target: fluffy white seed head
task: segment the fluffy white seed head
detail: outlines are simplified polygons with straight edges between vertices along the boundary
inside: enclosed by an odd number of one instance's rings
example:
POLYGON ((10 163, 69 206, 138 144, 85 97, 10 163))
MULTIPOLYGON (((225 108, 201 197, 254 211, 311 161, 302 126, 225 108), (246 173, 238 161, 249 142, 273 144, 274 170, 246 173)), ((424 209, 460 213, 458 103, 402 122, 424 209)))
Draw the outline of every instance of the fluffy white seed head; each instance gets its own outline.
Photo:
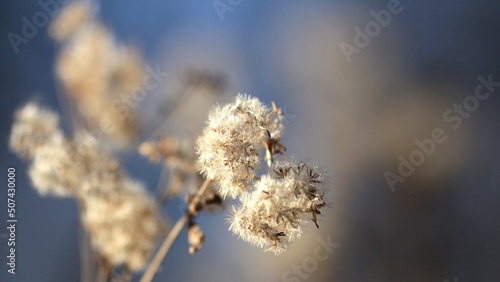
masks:
POLYGON ((39 147, 51 142, 62 142, 63 135, 59 127, 59 116, 51 110, 44 109, 33 103, 29 103, 15 113, 15 119, 9 141, 10 149, 19 155, 23 158, 30 159, 34 157, 35 152, 39 147))
POLYGON ((80 180, 67 173, 67 165, 70 161, 69 146, 64 142, 52 142, 41 146, 37 149, 34 155, 33 161, 29 169, 29 175, 33 184, 33 187, 42 195, 48 195, 64 197, 74 195, 76 186, 74 182, 80 180))
POLYGON ((218 181, 220 194, 224 197, 229 196, 234 198, 249 189, 249 184, 254 181, 256 171, 260 164, 260 152, 265 140, 269 137, 271 133, 282 129, 281 116, 276 114, 257 99, 246 95, 238 95, 233 103, 215 107, 209 114, 207 125, 203 133, 196 142, 198 158, 198 163, 203 173, 210 179, 218 181))
POLYGON ((128 180, 122 182, 114 194, 102 194, 88 195, 85 199, 82 220, 85 227, 88 231, 90 235, 91 242, 95 249, 112 264, 116 266, 125 265, 133 271, 138 271, 144 267, 153 251, 158 237, 161 233, 163 228, 158 216, 154 201, 146 194, 145 189, 141 184, 128 180))
POLYGON ((99 253, 114 266, 126 265, 134 272, 144 267, 155 246, 158 237, 165 228, 160 219, 160 215, 153 200, 148 196, 143 185, 132 181, 121 167, 93 136, 85 132, 79 132, 71 139, 64 139, 58 127, 58 116, 33 104, 29 104, 17 113, 11 137, 11 147, 14 152, 32 159, 29 174, 35 188, 41 195, 74 196, 82 208, 82 222, 89 233, 92 244, 99 253))
POLYGON ((61 84, 64 93, 75 106, 76 112, 89 128, 100 128, 105 139, 122 148, 129 145, 139 131, 139 118, 136 107, 130 105, 127 101, 135 100, 135 95, 142 85, 145 74, 145 66, 141 57, 135 49, 119 43, 114 37, 111 31, 98 21, 90 16, 92 8, 87 5, 75 6, 71 5, 66 7, 55 21, 54 28, 65 25, 66 18, 70 17, 74 20, 73 27, 66 31, 62 30, 60 36, 68 39, 61 42, 61 48, 55 66, 57 77, 61 84), (81 17, 80 21, 75 17, 81 17))
POLYGON ((84 199, 87 193, 108 193, 116 189, 116 182, 121 181, 125 176, 118 163, 104 150, 99 145, 98 141, 92 136, 85 132, 78 132, 71 141, 65 140, 48 142, 41 146, 35 151, 33 161, 28 171, 34 187, 41 195, 64 196, 77 196, 84 199))
POLYGON ((75 33, 79 28, 90 20, 93 12, 92 6, 90 4, 83 1, 75 1, 68 4, 64 8, 49 26, 49 34, 55 39, 59 41, 66 39, 75 33))
POLYGON ((316 215, 320 213, 319 209, 324 206, 323 195, 323 177, 317 170, 304 163, 284 162, 275 164, 272 174, 265 175, 255 183, 255 189, 241 198, 242 202, 241 206, 233 209, 233 216, 230 220, 230 230, 247 242, 278 254, 287 249, 290 243, 301 236, 305 223, 311 218, 316 224, 316 215))

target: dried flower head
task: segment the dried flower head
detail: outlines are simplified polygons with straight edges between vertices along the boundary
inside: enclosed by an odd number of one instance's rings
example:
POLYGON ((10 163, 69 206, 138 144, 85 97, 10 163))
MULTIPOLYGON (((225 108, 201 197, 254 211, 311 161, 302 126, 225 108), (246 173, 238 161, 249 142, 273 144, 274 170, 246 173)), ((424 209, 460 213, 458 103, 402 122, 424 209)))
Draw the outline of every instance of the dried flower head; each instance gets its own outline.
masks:
POLYGON ((203 246, 205 235, 198 224, 192 220, 188 222, 187 230, 189 247, 189 254, 193 254, 199 251, 203 246))
POLYGON ((155 246, 156 240, 164 228, 154 201, 148 196, 144 187, 140 184, 132 181, 96 138, 85 132, 79 132, 71 139, 64 139, 58 127, 58 116, 54 113, 40 108, 33 104, 29 104, 17 113, 11 138, 11 148, 21 155, 26 155, 33 159, 29 172, 34 187, 41 195, 74 196, 82 207, 82 221, 90 236, 92 244, 102 257, 114 266, 118 266, 124 264, 132 270, 139 270, 145 265, 155 246))
POLYGON ((59 128, 59 116, 52 111, 40 108, 39 106, 33 103, 29 103, 15 113, 15 121, 13 125, 9 143, 10 149, 18 154, 23 158, 30 159, 34 158, 35 153, 38 148, 48 143, 57 142, 62 142, 63 136, 62 132, 59 128))
POLYGON ((260 149, 272 135, 276 135, 283 130, 282 116, 267 107, 256 98, 245 95, 238 95, 235 101, 226 105, 217 107, 210 112, 208 119, 207 126, 197 141, 198 163, 202 171, 208 178, 219 182, 219 192, 224 197, 229 196, 234 198, 249 189, 249 184, 254 181, 256 171, 260 164, 260 149))
POLYGON ((312 214, 312 219, 317 226, 316 215, 320 214, 320 210, 325 204, 323 200, 323 178, 322 174, 305 163, 283 162, 274 165, 272 173, 264 176, 255 183, 255 190, 242 197, 241 207, 233 208, 230 229, 242 239, 254 245, 265 248, 269 251, 279 254, 287 248, 289 243, 300 237, 303 232, 302 228, 312 214))
POLYGON ((70 101, 75 103, 78 114, 84 124, 94 129, 100 129, 108 139, 119 145, 127 145, 138 133, 139 118, 135 113, 136 102, 132 101, 133 97, 141 88, 145 72, 144 64, 137 51, 116 41, 111 32, 95 19, 89 19, 84 15, 90 13, 91 7, 81 6, 68 6, 55 21, 53 29, 58 30, 66 27, 63 23, 68 15, 77 14, 82 14, 82 21, 75 20, 74 26, 67 31, 56 31, 69 38, 63 42, 56 64, 56 72, 64 90, 64 94, 68 96, 70 101), (71 32, 71 36, 66 35, 65 32, 71 32), (86 23, 78 26, 80 22, 86 23))
POLYGON ((82 26, 89 21, 92 13, 92 8, 89 4, 82 1, 76 1, 67 5, 61 12, 51 24, 49 28, 49 34, 55 39, 60 41, 66 39, 73 34, 82 26))
POLYGON ((39 147, 34 155, 33 162, 29 169, 29 175, 34 186, 41 195, 48 195, 64 197, 74 195, 76 186, 73 180, 78 181, 78 179, 66 173, 67 164, 70 163, 69 145, 64 141, 60 142, 50 142, 39 147))
POLYGON ((147 195, 144 188, 141 184, 128 180, 123 180, 113 193, 88 195, 85 199, 82 218, 83 224, 90 235, 91 243, 98 252, 114 266, 125 265, 133 271, 137 271, 143 268, 146 264, 155 247, 159 235, 164 231, 153 200, 147 195))
POLYGON ((110 179, 116 181, 124 177, 124 173, 120 170, 119 165, 107 152, 100 147, 98 141, 92 136, 85 132, 78 132, 74 139, 49 142, 39 147, 36 151, 29 172, 33 185, 41 195, 64 196, 72 196, 85 197, 87 193, 94 193, 97 191, 102 194, 105 189, 110 190, 114 189, 115 185, 107 185, 110 181, 104 181, 110 179), (87 184, 90 181, 96 182, 98 186, 89 188, 87 184))

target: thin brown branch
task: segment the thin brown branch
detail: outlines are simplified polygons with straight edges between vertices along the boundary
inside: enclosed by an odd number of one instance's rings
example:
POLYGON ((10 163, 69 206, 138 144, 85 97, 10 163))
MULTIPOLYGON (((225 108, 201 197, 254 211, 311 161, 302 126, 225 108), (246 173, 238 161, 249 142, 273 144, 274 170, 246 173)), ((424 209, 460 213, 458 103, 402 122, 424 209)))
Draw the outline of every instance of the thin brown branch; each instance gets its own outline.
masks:
POLYGON ((176 223, 165 239, 155 255, 153 259, 148 266, 141 279, 140 282, 150 282, 153 278, 167 253, 187 222, 190 216, 192 216, 194 211, 196 211, 196 208, 199 204, 203 195, 207 189, 211 181, 212 180, 206 179, 196 194, 188 204, 188 210, 176 223))

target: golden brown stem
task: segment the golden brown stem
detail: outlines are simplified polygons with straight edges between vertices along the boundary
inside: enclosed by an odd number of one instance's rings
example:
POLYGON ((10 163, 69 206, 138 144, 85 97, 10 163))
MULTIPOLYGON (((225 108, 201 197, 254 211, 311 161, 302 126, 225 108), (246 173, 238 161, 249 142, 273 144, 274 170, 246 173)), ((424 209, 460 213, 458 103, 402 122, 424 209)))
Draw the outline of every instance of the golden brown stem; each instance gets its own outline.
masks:
POLYGON ((140 281, 141 282, 149 282, 152 280, 160 265, 172 245, 182 230, 182 229, 187 222, 189 218, 196 209, 196 207, 199 203, 203 195, 207 189, 211 181, 212 180, 206 179, 196 194, 188 204, 188 211, 180 218, 178 220, 161 245, 150 264, 149 264, 140 281))

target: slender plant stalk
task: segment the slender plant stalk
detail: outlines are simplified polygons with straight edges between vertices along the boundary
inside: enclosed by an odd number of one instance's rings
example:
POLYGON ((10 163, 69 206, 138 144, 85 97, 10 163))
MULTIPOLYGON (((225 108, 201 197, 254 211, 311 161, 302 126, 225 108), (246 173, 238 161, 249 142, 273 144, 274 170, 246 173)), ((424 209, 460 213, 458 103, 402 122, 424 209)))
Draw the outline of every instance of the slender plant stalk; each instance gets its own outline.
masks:
POLYGON ((125 282, 130 282, 132 279, 132 273, 130 269, 126 266, 125 266, 122 273, 121 279, 118 279, 118 281, 125 282))
POLYGON ((111 272, 112 268, 112 267, 105 262, 104 262, 102 257, 100 257, 99 260, 99 266, 97 272, 97 276, 96 281, 99 282, 110 282, 112 278, 111 272))
POLYGON ((165 256, 187 222, 189 218, 196 209, 196 207, 199 203, 203 195, 207 189, 211 181, 212 180, 206 179, 196 194, 188 204, 188 211, 180 218, 178 220, 174 226, 165 239, 151 262, 148 266, 141 279, 140 282, 150 282, 153 278, 165 256))

